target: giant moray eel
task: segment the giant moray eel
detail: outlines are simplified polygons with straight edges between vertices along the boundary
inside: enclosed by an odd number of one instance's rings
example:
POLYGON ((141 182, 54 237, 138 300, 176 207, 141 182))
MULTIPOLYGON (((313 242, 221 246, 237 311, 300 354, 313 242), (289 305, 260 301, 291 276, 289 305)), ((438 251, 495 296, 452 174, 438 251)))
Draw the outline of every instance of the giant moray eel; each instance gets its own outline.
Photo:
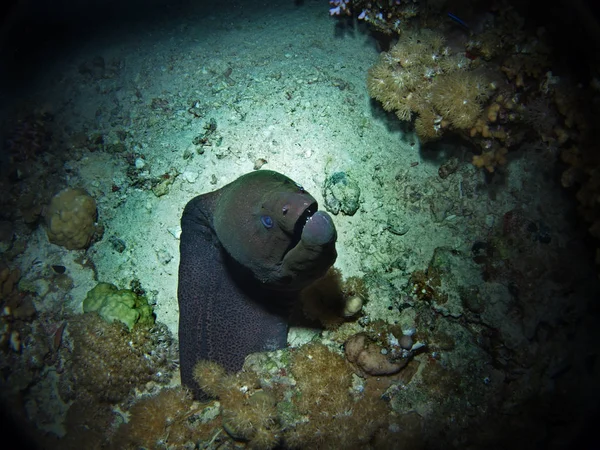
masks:
POLYGON ((198 398, 205 396, 193 379, 193 368, 198 360, 210 360, 220 363, 230 372, 239 371, 249 353, 278 349, 286 345, 289 311, 301 289, 324 275, 337 257, 335 248, 336 232, 332 219, 326 212, 318 211, 317 201, 299 185, 284 175, 273 171, 262 170, 246 174, 220 189, 194 198, 185 206, 181 221, 180 259, 178 291, 180 367, 182 383, 192 389, 198 398))

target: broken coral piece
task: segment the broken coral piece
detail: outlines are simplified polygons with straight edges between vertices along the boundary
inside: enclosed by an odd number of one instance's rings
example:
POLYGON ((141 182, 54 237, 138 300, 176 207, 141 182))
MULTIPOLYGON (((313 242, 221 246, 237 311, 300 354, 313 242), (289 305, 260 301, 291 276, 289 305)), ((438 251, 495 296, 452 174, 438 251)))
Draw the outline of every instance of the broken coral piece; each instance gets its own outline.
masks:
POLYGON ((391 375, 397 373, 406 366, 409 360, 408 358, 392 359, 392 355, 385 352, 383 348, 370 340, 365 334, 359 333, 348 339, 345 344, 345 352, 347 359, 365 374, 376 376, 381 375, 391 375))

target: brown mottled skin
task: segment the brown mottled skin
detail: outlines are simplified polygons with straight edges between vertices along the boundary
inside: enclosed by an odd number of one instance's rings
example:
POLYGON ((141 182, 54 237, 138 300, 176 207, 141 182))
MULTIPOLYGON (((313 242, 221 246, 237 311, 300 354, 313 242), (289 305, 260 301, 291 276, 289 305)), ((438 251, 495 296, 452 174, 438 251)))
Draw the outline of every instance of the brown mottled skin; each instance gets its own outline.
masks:
POLYGON ((247 355, 254 352, 278 349, 286 345, 289 309, 301 289, 324 275, 336 258, 335 244, 336 230, 328 213, 317 211, 317 201, 293 181, 277 172, 263 170, 249 173, 216 191, 196 197, 187 204, 182 216, 181 254, 178 285, 180 366, 182 383, 192 389, 198 398, 205 397, 193 379, 193 367, 198 360, 209 360, 218 362, 231 372, 240 370, 247 355))

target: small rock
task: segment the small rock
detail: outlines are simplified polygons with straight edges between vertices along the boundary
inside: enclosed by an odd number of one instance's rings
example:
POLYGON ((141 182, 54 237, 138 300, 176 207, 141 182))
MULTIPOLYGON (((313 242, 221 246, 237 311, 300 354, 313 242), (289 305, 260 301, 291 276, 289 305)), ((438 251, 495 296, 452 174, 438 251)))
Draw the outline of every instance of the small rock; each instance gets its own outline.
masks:
POLYGON ((447 217, 449 212, 453 206, 452 202, 449 199, 442 197, 432 199, 430 206, 433 217, 434 222, 438 223, 443 221, 447 217))
POLYGON ((182 156, 184 160, 187 160, 193 157, 193 156, 196 152, 196 146, 192 144, 190 144, 184 151, 183 155, 182 156))
POLYGON ((169 179, 165 179, 160 182, 152 188, 152 192, 157 196, 155 197, 161 197, 165 195, 169 192, 169 188, 173 181, 170 177, 169 179))
POLYGON ((60 289, 67 291, 73 288, 74 283, 72 279, 66 274, 62 274, 60 275, 59 275, 54 278, 53 285, 59 288, 60 289))
POLYGON ((158 249, 156 252, 159 262, 164 265, 168 264, 172 259, 173 258, 171 254, 167 251, 163 249, 158 249))
POLYGON ((146 166, 146 162, 141 158, 139 157, 135 159, 135 163, 134 164, 136 169, 140 170, 144 168, 146 166))
POLYGON ((326 179, 323 195, 325 202, 325 208, 336 216, 340 211, 346 215, 354 215, 360 206, 359 201, 361 192, 357 182, 353 180, 344 172, 336 172, 326 179))
POLYGON ((180 226, 176 226, 178 227, 171 227, 167 228, 167 231, 174 237, 179 240, 181 235, 181 233, 182 231, 180 226))
POLYGON ((389 355, 381 353, 381 348, 375 343, 370 341, 365 334, 360 333, 351 337, 345 344, 345 353, 348 360, 364 373, 375 376, 396 374, 408 364, 408 358, 400 359, 396 361, 391 360, 389 355))
POLYGON ((109 237, 109 242, 113 248, 113 249, 119 253, 123 253, 126 248, 126 244, 125 241, 113 235, 109 237))
POLYGON ((263 158, 259 158, 255 160, 253 168, 255 170, 259 170, 263 165, 267 163, 267 160, 263 158))
POLYGON ((403 335, 399 340, 399 344, 401 348, 408 350, 410 350, 411 349, 413 345, 413 341, 412 336, 408 335, 403 335))
POLYGON ((393 234, 400 236, 402 236, 409 231, 409 227, 406 223, 404 218, 397 214, 392 214, 388 216, 387 223, 387 230, 393 234))
POLYGON ((458 158, 454 157, 452 157, 447 161, 443 164, 440 167, 438 171, 440 178, 445 179, 451 174, 455 173, 457 170, 459 166, 459 162, 458 158))
MULTIPOLYGON (((117 143, 113 143, 107 144, 105 148, 107 153, 117 154, 118 153, 124 153, 127 151, 127 147, 123 143, 119 142, 117 143)), ((136 161, 136 168, 137 166, 137 159, 136 161)), ((137 158, 140 159, 142 158, 137 158)))
POLYGON ((182 175, 183 179, 190 183, 194 183, 198 178, 199 177, 199 173, 197 172, 186 170, 182 173, 182 175))
POLYGON ((346 300, 346 303, 343 312, 344 317, 348 318, 353 316, 357 314, 362 308, 363 304, 363 299, 359 295, 355 295, 346 300))

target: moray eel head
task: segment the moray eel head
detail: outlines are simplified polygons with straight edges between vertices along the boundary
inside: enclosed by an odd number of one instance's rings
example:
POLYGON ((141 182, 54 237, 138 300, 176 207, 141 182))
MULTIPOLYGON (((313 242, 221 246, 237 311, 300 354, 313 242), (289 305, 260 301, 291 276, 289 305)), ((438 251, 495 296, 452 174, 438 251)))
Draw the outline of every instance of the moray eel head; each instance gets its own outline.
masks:
POLYGON ((283 175, 272 171, 259 171, 244 175, 224 189, 216 202, 214 216, 214 229, 223 247, 236 262, 252 272, 253 276, 267 287, 274 289, 299 290, 324 274, 336 259, 335 242, 337 235, 332 219, 327 213, 318 210, 318 202, 299 185, 283 175))

